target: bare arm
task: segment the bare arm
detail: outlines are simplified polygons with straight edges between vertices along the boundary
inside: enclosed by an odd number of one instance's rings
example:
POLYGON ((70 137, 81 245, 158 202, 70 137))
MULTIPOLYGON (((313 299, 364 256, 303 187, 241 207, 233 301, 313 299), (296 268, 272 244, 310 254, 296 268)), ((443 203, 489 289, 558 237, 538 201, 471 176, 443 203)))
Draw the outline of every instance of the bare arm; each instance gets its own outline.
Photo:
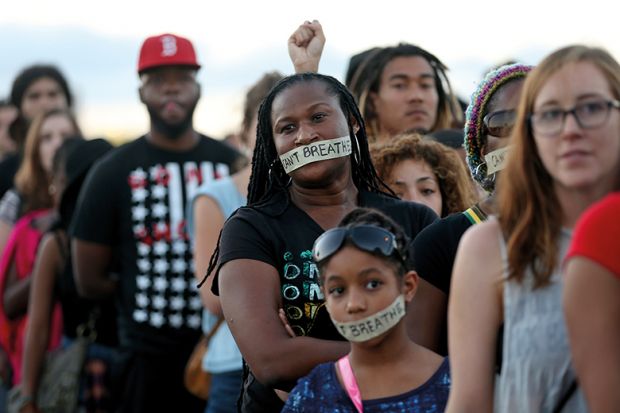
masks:
POLYGON ((56 241, 53 235, 47 235, 42 241, 33 272, 28 310, 29 318, 26 336, 22 370, 23 374, 21 385, 21 394, 31 396, 36 394, 39 382, 39 377, 49 339, 49 334, 54 296, 54 284, 57 276, 64 264, 56 241))
POLYGON ((338 359, 349 351, 349 343, 325 340, 308 337, 299 337, 291 338, 284 327, 278 315, 281 304, 279 276, 276 269, 270 265, 257 260, 240 259, 225 263, 220 270, 219 281, 220 297, 224 314, 237 344, 257 379, 264 384, 271 387, 284 386, 309 373, 312 368, 321 363, 338 359))
POLYGON ((407 321, 409 337, 415 342, 435 352, 440 352, 441 336, 441 331, 445 324, 447 308, 447 296, 440 290, 423 279, 419 277, 417 292, 407 311, 407 321))
MULTIPOLYGON (((210 258, 213 253, 217 243, 219 235, 224 223, 225 219, 218 205, 211 197, 205 196, 199 196, 194 202, 194 209, 193 209, 195 228, 194 229, 194 250, 195 276, 198 281, 202 280, 207 270, 210 258)), ((218 316, 222 314, 220 299, 212 293, 211 288, 214 276, 210 275, 207 279, 204 285, 200 288, 200 292, 203 304, 209 311, 218 316)))
POLYGON ((111 247, 101 244, 99 244, 74 238, 71 243, 74 271, 74 275, 77 289, 80 295, 92 299, 101 299, 109 296, 116 290, 117 281, 111 278, 108 272, 111 261, 111 247))
POLYGON ((572 356, 580 385, 583 389, 589 407, 593 413, 604 412, 617 412, 620 405, 620 337, 620 279, 604 267, 586 258, 576 257, 567 262, 563 295, 563 305, 566 317, 572 356))
POLYGON ((498 242, 499 226, 495 219, 472 227, 466 232, 460 242, 453 271, 448 311, 448 340, 451 363, 452 386, 446 412, 454 413, 459 412, 493 412, 495 351, 497 339, 497 333, 503 318, 502 295, 502 286, 499 282, 502 272, 502 264, 498 242))
POLYGON ((323 49, 326 41, 321 24, 316 20, 308 21, 299 26, 289 38, 288 43, 288 52, 295 69, 295 73, 314 72, 318 72, 319 64, 323 49))
POLYGON ((28 306, 28 300, 31 283, 31 277, 19 279, 17 273, 15 258, 14 255, 10 263, 6 280, 3 301, 5 314, 8 319, 14 320, 26 314, 28 306))

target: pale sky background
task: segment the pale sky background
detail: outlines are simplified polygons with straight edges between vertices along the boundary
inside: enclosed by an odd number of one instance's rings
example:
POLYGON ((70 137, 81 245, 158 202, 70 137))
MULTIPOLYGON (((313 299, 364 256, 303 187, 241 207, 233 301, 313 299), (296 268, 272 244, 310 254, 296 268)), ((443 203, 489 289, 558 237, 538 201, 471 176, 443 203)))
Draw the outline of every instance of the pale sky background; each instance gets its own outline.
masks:
POLYGON ((605 48, 620 61, 620 23, 612 0, 570 1, 524 0, 513 2, 483 0, 418 2, 410 0, 316 0, 308 2, 285 0, 223 1, 157 0, 107 0, 102 2, 77 0, 3 0, 0 9, 0 98, 8 95, 13 77, 22 67, 35 63, 52 63, 58 65, 67 76, 76 96, 78 117, 87 136, 134 137, 146 132, 148 117, 137 96, 136 62, 140 45, 147 36, 168 32, 188 37, 194 42, 202 68, 199 74, 203 95, 195 114, 195 126, 199 130, 219 139, 239 126, 244 91, 266 71, 292 72, 286 45, 289 35, 305 20, 317 19, 322 23, 327 39, 320 71, 343 80, 349 56, 370 47, 390 45, 402 41, 417 44, 439 57, 450 69, 448 75, 459 96, 467 99, 486 69, 507 59, 515 59, 532 65, 558 47, 573 43, 584 43, 605 48))

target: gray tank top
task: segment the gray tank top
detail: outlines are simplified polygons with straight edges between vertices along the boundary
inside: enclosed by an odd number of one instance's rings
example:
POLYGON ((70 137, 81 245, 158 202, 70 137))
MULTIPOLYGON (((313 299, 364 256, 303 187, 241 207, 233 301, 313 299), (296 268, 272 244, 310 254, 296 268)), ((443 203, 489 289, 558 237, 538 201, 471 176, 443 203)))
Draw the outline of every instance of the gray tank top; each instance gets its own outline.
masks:
MULTIPOLYGON (((528 270, 522 284, 512 281, 505 282, 503 292, 504 316, 503 363, 499 379, 496 383, 495 400, 495 412, 526 413, 549 413, 553 411, 564 396, 575 378, 575 374, 571 364, 570 352, 562 305, 562 285, 561 263, 565 256, 572 235, 569 230, 562 229, 559 239, 559 250, 558 262, 552 275, 550 285, 533 290, 533 274, 528 270)), ((585 400, 579 386, 566 404, 562 412, 587 412, 585 400)), ((504 265, 503 278, 508 276, 508 263, 505 239, 500 234, 500 248, 504 265)))

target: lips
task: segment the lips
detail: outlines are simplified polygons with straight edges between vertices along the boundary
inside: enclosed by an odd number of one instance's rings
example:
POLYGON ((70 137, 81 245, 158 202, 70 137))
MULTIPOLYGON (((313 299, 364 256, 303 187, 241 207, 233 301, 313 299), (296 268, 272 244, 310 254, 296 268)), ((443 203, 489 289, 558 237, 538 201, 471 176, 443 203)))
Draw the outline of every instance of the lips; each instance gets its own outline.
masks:
POLYGON ((428 113, 426 111, 422 110, 413 110, 406 112, 406 114, 405 115, 409 117, 427 117, 428 115, 428 113))
POLYGON ((574 161, 580 160, 590 155, 592 153, 590 152, 585 150, 579 149, 572 149, 565 152, 560 155, 560 159, 569 161, 576 160, 574 161))

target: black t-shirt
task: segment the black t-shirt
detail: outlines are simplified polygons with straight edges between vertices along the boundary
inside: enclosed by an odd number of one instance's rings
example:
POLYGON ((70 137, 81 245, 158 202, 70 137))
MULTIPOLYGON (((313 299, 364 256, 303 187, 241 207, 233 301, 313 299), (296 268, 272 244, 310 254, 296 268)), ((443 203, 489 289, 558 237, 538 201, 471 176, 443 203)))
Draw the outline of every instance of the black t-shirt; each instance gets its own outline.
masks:
POLYGON ((168 151, 155 146, 142 137, 110 152, 91 169, 81 191, 72 225, 72 235, 82 240, 112 246, 118 259, 119 285, 117 291, 120 344, 133 350, 153 354, 164 354, 194 342, 200 334, 202 305, 193 274, 193 261, 188 235, 185 228, 186 205, 202 182, 230 174, 230 166, 239 156, 235 150, 218 141, 204 136, 191 150, 180 152, 168 151))
POLYGON ((413 243, 413 262, 418 275, 438 288, 447 295, 449 295, 451 276, 457 250, 461 237, 469 227, 473 225, 464 213, 457 213, 441 219, 426 227, 415 239, 413 243))
POLYGON ((10 154, 0 161, 0 199, 4 194, 4 193, 10 189, 14 186, 14 178, 17 171, 19 167, 20 161, 20 156, 17 154, 10 154))
MULTIPOLYGON (((309 336, 323 339, 344 340, 334 327, 324 306, 324 298, 318 283, 318 270, 311 257, 311 252, 315 239, 325 231, 308 215, 290 201, 286 192, 282 191, 265 204, 258 206, 241 208, 228 220, 223 229, 220 244, 220 255, 218 269, 226 262, 237 259, 251 259, 264 262, 276 268, 280 276, 280 285, 284 310, 290 325, 297 335, 309 336)), ((359 192, 359 206, 378 209, 402 226, 411 240, 425 227, 437 219, 436 214, 426 206, 396 199, 375 193, 359 192)), ((281 410, 282 405, 275 397, 273 391, 262 387, 250 374, 246 380, 243 404, 245 412, 273 411, 278 406, 281 410), (254 402, 247 398, 255 398, 254 402)), ((216 295, 218 272, 213 284, 216 295)))

